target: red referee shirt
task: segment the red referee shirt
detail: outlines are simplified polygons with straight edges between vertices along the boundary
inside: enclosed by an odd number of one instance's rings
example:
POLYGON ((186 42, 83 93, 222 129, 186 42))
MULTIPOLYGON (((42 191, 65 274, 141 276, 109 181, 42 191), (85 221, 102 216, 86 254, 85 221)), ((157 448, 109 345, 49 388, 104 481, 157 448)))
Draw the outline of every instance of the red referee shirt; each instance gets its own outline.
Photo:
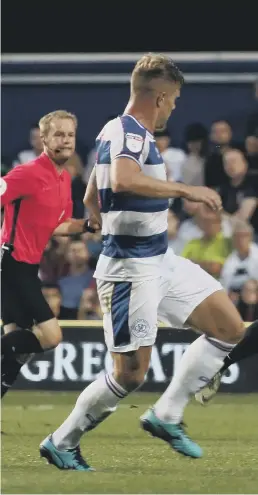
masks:
POLYGON ((59 173, 51 161, 44 152, 38 158, 26 164, 20 165, 9 172, 1 181, 1 205, 4 206, 4 221, 1 233, 1 243, 10 242, 15 208, 15 200, 21 199, 15 231, 13 257, 18 261, 34 264, 39 264, 46 245, 57 226, 72 216, 71 183, 71 179, 69 173, 65 170, 59 173))

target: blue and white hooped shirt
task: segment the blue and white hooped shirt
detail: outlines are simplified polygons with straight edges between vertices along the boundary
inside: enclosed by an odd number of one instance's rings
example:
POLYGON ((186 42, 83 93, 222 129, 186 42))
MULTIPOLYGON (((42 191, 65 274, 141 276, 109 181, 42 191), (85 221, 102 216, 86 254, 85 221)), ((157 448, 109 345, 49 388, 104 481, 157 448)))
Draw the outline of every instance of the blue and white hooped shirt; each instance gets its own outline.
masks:
POLYGON ((97 156, 96 161, 96 174, 102 221, 103 248, 97 265, 95 275, 96 279, 115 281, 123 280, 132 281, 140 281, 160 276, 160 268, 163 257, 167 250, 167 225, 168 203, 167 199, 160 199, 124 193, 114 193, 111 188, 110 177, 110 168, 112 160, 119 157, 127 157, 135 161, 145 175, 162 180, 167 180, 166 169, 162 158, 156 146, 154 136, 133 117, 129 115, 123 115, 107 123, 97 138, 96 143, 97 156))

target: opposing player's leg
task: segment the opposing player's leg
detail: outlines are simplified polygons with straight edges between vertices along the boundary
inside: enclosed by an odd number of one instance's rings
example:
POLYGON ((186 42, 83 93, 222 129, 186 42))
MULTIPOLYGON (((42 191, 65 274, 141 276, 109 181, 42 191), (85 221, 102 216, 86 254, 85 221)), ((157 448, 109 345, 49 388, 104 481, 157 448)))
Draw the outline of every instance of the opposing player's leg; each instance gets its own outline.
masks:
POLYGON ((203 404, 205 404, 211 400, 217 392, 220 386, 221 380, 226 370, 234 363, 240 362, 242 360, 252 356, 258 353, 258 319, 248 327, 248 328, 243 338, 229 353, 224 359, 223 366, 219 370, 203 388, 198 392, 195 395, 197 401, 203 404))
POLYGON ((61 339, 62 334, 57 320, 54 316, 41 291, 41 286, 37 274, 37 267, 30 267, 26 264, 17 262, 9 255, 4 256, 2 264, 2 289, 1 293, 2 305, 2 317, 5 333, 1 340, 1 347, 2 363, 1 370, 3 386, 2 391, 3 396, 14 382, 22 366, 27 355, 34 353, 39 353, 51 348, 57 346, 61 339))
POLYGON ((182 258, 177 258, 171 280, 171 286, 167 295, 161 303, 159 309, 159 316, 161 320, 173 326, 181 327, 186 324, 187 326, 197 328, 205 334, 196 339, 185 352, 170 384, 165 392, 154 406, 154 413, 160 419, 179 426, 183 418, 184 409, 193 394, 197 392, 220 368, 226 355, 242 337, 244 330, 244 325, 237 311, 218 282, 211 277, 198 266, 182 258))

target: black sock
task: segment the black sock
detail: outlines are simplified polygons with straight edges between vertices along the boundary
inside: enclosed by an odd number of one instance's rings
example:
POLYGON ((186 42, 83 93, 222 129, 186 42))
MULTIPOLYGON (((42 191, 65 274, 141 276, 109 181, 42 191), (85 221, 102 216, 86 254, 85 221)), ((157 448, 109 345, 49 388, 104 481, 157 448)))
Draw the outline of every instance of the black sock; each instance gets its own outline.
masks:
POLYGON ((224 364, 221 370, 223 372, 231 365, 255 354, 258 353, 258 320, 257 320, 249 326, 244 337, 232 350, 224 360, 224 364))
POLYGON ((20 371, 20 370, 24 364, 24 362, 19 362, 15 359, 3 359, 1 365, 1 398, 4 396, 14 383, 20 371))
POLYGON ((32 331, 24 329, 19 329, 14 331, 13 331, 6 334, 1 337, 1 354, 6 358, 13 358, 18 355, 21 354, 40 353, 45 351, 41 346, 40 342, 32 331))

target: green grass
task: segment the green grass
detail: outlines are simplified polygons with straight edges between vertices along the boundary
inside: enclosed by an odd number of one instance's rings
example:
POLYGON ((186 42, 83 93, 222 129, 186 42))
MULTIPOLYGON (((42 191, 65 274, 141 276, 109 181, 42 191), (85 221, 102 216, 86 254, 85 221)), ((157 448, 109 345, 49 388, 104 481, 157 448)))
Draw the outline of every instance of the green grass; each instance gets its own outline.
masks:
POLYGON ((82 450, 89 463, 97 469, 96 473, 83 473, 58 470, 39 457, 38 448, 40 441, 63 421, 70 411, 74 403, 76 395, 72 393, 12 392, 4 399, 2 413, 2 493, 38 494, 87 493, 211 493, 258 493, 258 395, 232 396, 219 395, 211 406, 203 408, 197 404, 191 404, 186 411, 185 420, 189 426, 189 434, 202 445, 205 452, 204 459, 192 460, 178 455, 163 442, 152 438, 140 429, 138 418, 145 409, 157 399, 155 394, 135 394, 124 402, 121 408, 94 431, 87 434, 81 442, 82 450))

